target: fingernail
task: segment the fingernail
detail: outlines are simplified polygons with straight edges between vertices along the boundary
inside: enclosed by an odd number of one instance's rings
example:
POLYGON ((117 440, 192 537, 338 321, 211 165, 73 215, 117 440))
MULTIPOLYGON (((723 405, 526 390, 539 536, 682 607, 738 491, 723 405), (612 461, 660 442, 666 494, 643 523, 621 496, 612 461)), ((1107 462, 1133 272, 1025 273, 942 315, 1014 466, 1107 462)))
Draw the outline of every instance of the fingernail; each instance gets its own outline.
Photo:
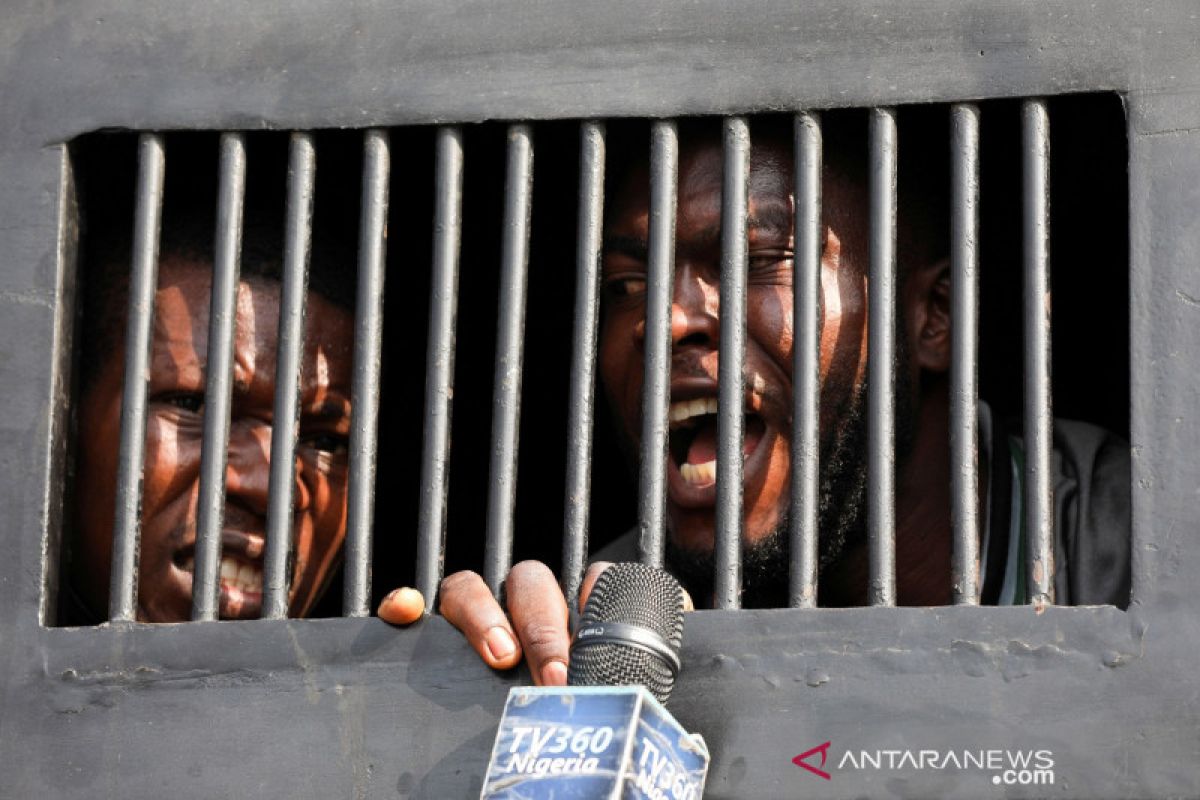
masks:
POLYGON ((494 660, 503 660, 512 655, 516 648, 515 642, 505 628, 497 626, 490 629, 484 637, 489 651, 494 660))
POLYGON ((541 674, 542 678, 542 685, 547 686, 564 686, 567 684, 568 672, 566 665, 558 661, 552 661, 543 666, 541 674))

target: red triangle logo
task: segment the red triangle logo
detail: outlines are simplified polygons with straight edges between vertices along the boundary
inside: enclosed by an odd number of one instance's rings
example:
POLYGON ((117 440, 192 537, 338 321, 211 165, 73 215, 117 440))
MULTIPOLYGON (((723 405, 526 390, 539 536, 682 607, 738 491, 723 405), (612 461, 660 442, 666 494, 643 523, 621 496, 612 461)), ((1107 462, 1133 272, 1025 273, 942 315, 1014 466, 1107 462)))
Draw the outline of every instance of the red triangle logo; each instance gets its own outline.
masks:
POLYGON ((827 758, 827 752, 832 742, 828 741, 793 758, 792 762, 797 766, 807 770, 818 776, 827 780, 831 780, 831 775, 820 768, 813 766, 805 761, 810 757, 820 752, 820 767, 824 768, 827 758))

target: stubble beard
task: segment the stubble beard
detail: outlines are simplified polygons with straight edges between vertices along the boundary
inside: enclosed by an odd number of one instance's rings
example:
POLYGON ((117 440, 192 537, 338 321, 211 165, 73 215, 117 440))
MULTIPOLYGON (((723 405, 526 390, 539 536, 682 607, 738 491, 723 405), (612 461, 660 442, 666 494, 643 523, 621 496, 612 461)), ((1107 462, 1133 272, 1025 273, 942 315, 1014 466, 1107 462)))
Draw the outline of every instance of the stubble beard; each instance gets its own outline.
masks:
MULTIPOLYGON (((834 434, 821 442, 819 458, 818 529, 818 576, 827 574, 841 562, 845 555, 861 546, 867 540, 867 484, 868 460, 867 385, 864 379, 854 387, 844 413, 835 425, 834 434)), ((742 549, 742 606, 746 608, 786 607, 789 603, 790 508, 784 510, 779 522, 769 534, 742 549)), ((712 593, 713 552, 680 548, 669 535, 666 544, 666 562, 700 606, 707 606, 712 593)), ((904 463, 912 449, 914 413, 907 357, 902 346, 897 354, 894 415, 896 463, 904 463)))

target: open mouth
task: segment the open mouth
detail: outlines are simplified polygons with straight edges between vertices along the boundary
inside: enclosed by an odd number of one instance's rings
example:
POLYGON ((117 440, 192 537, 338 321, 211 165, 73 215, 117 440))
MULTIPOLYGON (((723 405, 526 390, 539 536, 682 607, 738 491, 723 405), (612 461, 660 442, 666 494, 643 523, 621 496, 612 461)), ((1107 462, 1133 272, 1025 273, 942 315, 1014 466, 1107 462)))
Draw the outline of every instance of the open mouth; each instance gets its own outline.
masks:
MULTIPOLYGON (((717 474, 718 398, 710 396, 672 402, 669 409, 669 448, 671 460, 678 469, 684 483, 698 489, 715 485, 717 474)), ((746 409, 744 416, 743 460, 755 452, 767 428, 760 415, 746 409)))
MULTIPOLYGON (((232 554, 224 553, 221 558, 219 570, 220 614, 221 618, 240 618, 257 616, 261 608, 263 591, 263 572, 260 560, 248 561, 236 553, 232 554)), ((176 559, 177 566, 188 574, 189 578, 194 577, 194 552, 189 551, 180 553, 176 559)))

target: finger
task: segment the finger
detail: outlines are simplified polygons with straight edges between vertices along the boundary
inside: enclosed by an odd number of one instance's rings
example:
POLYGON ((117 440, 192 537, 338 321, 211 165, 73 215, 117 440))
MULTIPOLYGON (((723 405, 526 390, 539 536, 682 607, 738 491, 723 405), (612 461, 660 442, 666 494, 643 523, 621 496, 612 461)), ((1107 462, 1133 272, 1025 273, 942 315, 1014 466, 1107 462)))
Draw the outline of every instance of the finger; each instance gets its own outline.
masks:
POLYGON ((532 675, 537 685, 554 686, 566 686, 569 639, 567 606, 555 576, 546 565, 535 561, 524 561, 513 567, 506 580, 508 607, 532 675))
MULTIPOLYGON (((581 584, 579 600, 579 610, 582 611, 599 575, 614 562, 598 561, 593 563, 588 567, 581 584)), ((683 593, 683 609, 686 613, 695 610, 694 602, 686 589, 682 589, 683 593)))
POLYGON ((407 625, 416 621, 423 615, 425 608, 425 602, 423 596, 418 590, 408 587, 401 587, 388 594, 380 603, 377 614, 382 620, 395 625, 407 625))
POLYGON ((460 630, 485 662, 495 669, 510 669, 520 662, 521 651, 517 638, 504 612, 480 576, 472 571, 463 571, 450 575, 442 581, 439 592, 440 599, 439 608, 445 619, 460 630))

